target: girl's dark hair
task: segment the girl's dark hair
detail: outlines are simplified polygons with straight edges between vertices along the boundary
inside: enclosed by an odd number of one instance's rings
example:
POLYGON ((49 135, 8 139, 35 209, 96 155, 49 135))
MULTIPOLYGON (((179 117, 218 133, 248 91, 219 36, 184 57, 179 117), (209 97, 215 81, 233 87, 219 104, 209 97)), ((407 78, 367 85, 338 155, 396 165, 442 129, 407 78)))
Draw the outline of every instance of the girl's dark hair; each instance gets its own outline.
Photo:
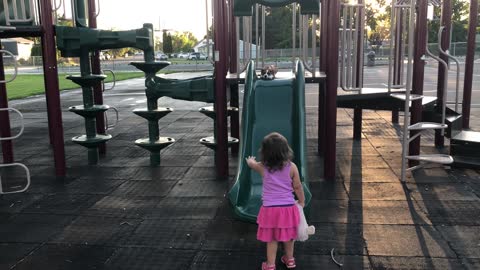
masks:
POLYGON ((293 156, 293 152, 288 143, 286 138, 277 132, 273 132, 264 137, 260 151, 261 159, 265 167, 270 171, 274 171, 282 169, 286 162, 292 160, 293 156))

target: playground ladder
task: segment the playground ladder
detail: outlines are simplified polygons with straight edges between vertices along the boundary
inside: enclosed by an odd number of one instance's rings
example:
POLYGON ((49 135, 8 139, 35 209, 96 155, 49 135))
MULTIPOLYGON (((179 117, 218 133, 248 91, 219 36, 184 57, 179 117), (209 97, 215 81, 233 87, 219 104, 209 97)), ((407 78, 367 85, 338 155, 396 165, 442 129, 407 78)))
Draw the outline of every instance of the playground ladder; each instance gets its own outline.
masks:
MULTIPOLYGON (((2 178, 0 174, 0 194, 5 194, 18 193, 26 191, 30 185, 30 173, 28 167, 21 163, 6 163, 4 164, 0 164, 0 168, 13 167, 18 167, 22 168, 25 172, 26 177, 27 181, 26 185, 21 189, 13 191, 3 191, 2 178)), ((24 128, 24 118, 22 113, 16 109, 12 108, 0 108, 0 111, 6 112, 11 111, 15 112, 20 115, 21 126, 20 130, 17 135, 8 137, 0 137, 0 141, 12 140, 18 138, 23 134, 24 128)), ((17 65, 17 61, 16 63, 15 57, 11 52, 4 50, 0 50, 0 53, 5 53, 10 55, 14 60, 15 70, 14 74, 11 79, 7 80, 0 81, 0 83, 7 83, 12 81, 16 78, 18 70, 17 65)))
MULTIPOLYGON (((446 96, 444 96, 442 107, 442 123, 426 122, 419 122, 412 125, 410 123, 410 109, 412 101, 423 99, 424 95, 417 95, 411 94, 411 87, 413 68, 414 29, 415 23, 415 0, 410 0, 409 6, 405 5, 404 6, 409 7, 410 11, 408 33, 408 51, 407 74, 407 80, 405 94, 391 94, 392 97, 405 101, 403 133, 402 137, 402 157, 401 180, 403 183, 405 180, 407 171, 411 171, 425 166, 425 163, 434 163, 448 165, 454 162, 453 158, 449 155, 442 154, 414 155, 408 155, 410 143, 421 135, 423 131, 436 129, 442 130, 442 135, 447 127, 445 123, 445 112, 446 96), (413 160, 421 162, 418 166, 407 167, 407 160, 413 160), (410 131, 419 131, 411 136, 410 135, 410 131)), ((427 46, 427 53, 442 64, 447 65, 444 61, 430 53, 427 46)), ((394 21, 395 12, 392 12, 392 17, 391 21, 394 21)), ((392 3, 392 7, 398 6, 398 4, 392 3)), ((389 79, 389 89, 391 86, 391 82, 389 79)), ((446 89, 443 94, 446 95, 446 89)), ((446 71, 447 73, 448 68, 447 66, 446 71)))

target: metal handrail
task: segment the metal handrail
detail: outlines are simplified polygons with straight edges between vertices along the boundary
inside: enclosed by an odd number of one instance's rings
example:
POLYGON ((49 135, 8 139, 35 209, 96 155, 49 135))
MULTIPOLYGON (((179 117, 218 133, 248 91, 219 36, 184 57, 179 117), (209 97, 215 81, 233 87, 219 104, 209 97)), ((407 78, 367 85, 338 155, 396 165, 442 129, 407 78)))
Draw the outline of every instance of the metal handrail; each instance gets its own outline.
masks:
POLYGON ((4 141, 11 140, 15 139, 19 137, 23 134, 24 128, 24 117, 22 113, 18 110, 13 108, 0 108, 0 111, 13 111, 19 114, 21 123, 20 121, 21 127, 19 132, 17 135, 8 137, 0 137, 0 141, 4 141))
POLYGON ((17 166, 23 168, 25 171, 27 179, 27 183, 25 187, 23 189, 14 191, 4 192, 3 190, 2 183, 2 179, 0 174, 0 194, 7 194, 20 193, 26 191, 29 187, 31 183, 30 173, 29 170, 24 164, 20 163, 9 163, 7 164, 0 164, 0 168, 8 167, 12 167, 17 166))
POLYGON ((101 10, 100 1, 101 0, 97 0, 97 5, 98 9, 95 15, 95 17, 96 19, 99 15, 101 10))
MULTIPOLYGON (((405 111, 403 130, 402 147, 401 181, 405 182, 406 178, 407 166, 407 157, 409 146, 409 132, 408 128, 410 124, 410 92, 412 87, 411 82, 412 82, 413 68, 413 61, 414 39, 415 18, 415 14, 416 0, 410 0, 409 15, 408 38, 407 76, 406 81, 404 112, 405 111)), ((392 7, 396 4, 392 2, 392 7)), ((394 17, 394 12, 392 12, 392 17, 394 17)), ((391 86, 391 82, 389 79, 389 83, 391 86)))
POLYGON ((105 130, 113 129, 118 124, 119 120, 119 113, 117 108, 112 106, 108 109, 111 109, 115 111, 116 115, 116 119, 115 124, 111 125, 109 125, 108 121, 108 117, 106 113, 105 114, 105 130))
POLYGON ((103 71, 102 69, 102 74, 105 74, 105 72, 108 72, 112 74, 112 78, 113 78, 112 82, 112 86, 111 87, 107 89, 105 87, 105 83, 106 85, 105 81, 102 81, 102 92, 109 90, 113 90, 116 85, 116 77, 114 71, 109 69, 104 69, 103 71))
MULTIPOLYGON (((455 62, 457 67, 456 72, 456 83, 455 102, 455 112, 459 111, 458 110, 459 98, 459 94, 460 74, 460 63, 458 59, 449 53, 449 51, 444 51, 442 47, 441 46, 442 35, 443 31, 446 27, 442 26, 439 29, 438 36, 438 40, 439 40, 438 44, 438 48, 440 52, 455 62)), ((448 77, 444 79, 447 81, 448 77)), ((443 90, 446 91, 446 90, 447 89, 443 90)))
MULTIPOLYGON (((448 83, 448 72, 449 68, 447 63, 439 57, 434 55, 429 49, 428 46, 428 31, 427 34, 426 41, 427 39, 426 54, 428 55, 439 62, 439 63, 443 65, 445 69, 445 74, 444 87, 442 105, 442 124, 445 124, 446 116, 446 103, 448 83)), ((441 135, 444 136, 445 132, 444 128, 441 131, 441 135)))
POLYGON ((18 71, 18 64, 14 54, 7 50, 0 50, 0 53, 4 53, 9 54, 12 58, 14 62, 14 73, 12 77, 8 80, 1 80, 0 83, 8 83, 13 81, 17 77, 18 71))

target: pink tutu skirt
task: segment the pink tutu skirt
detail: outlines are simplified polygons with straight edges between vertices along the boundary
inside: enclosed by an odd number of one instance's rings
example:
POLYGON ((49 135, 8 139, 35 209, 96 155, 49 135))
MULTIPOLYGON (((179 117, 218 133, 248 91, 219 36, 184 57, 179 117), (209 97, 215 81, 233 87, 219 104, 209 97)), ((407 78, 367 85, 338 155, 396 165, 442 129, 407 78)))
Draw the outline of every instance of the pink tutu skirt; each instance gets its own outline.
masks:
POLYGON ((257 219, 258 228, 257 235, 257 239, 263 242, 277 241, 282 242, 293 240, 297 238, 297 228, 300 221, 299 208, 293 205, 291 206, 285 206, 261 207, 257 219))

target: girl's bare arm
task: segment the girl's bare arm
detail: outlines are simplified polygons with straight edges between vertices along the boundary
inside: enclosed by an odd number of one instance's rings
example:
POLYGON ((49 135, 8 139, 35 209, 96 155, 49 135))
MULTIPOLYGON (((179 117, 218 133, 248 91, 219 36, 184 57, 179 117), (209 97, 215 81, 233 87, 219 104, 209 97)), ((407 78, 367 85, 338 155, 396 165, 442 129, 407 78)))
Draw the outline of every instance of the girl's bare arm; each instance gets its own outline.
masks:
POLYGON ((254 156, 250 156, 246 158, 247 165, 252 169, 259 173, 263 178, 263 166, 261 162, 257 162, 254 156))
POLYGON ((303 189, 303 187, 300 180, 299 173, 297 166, 292 162, 291 170, 293 183, 293 188, 298 200, 298 202, 303 208, 305 205, 305 197, 303 189))

